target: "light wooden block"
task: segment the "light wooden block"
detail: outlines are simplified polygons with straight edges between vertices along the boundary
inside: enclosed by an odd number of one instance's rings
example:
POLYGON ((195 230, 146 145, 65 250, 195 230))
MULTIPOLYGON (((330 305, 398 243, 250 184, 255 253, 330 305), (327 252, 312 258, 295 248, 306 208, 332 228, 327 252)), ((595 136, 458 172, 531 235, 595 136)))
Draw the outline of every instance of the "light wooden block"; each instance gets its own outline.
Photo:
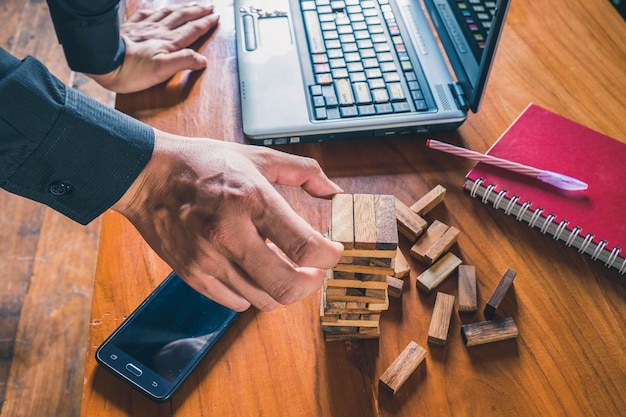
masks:
POLYGON ((392 250, 383 250, 375 249, 371 250, 363 249, 344 249, 343 256, 350 257, 359 257, 382 258, 394 259, 398 251, 396 249, 392 250))
POLYGON ((429 293, 446 279, 462 262, 459 258, 452 253, 448 252, 429 268, 417 277, 416 286, 427 293, 429 293))
POLYGON ((426 262, 426 254, 448 230, 449 226, 438 220, 434 220, 432 223, 415 244, 410 248, 410 255, 421 262, 426 262))
POLYGON ((396 298, 400 298, 402 293, 404 284, 404 280, 397 278, 389 276, 387 276, 387 280, 389 296, 396 298))
POLYGON ((379 385, 393 394, 397 392, 413 372, 414 372, 424 359, 427 351, 412 340, 407 346, 386 370, 381 376, 379 380, 379 385))
POLYGON ((398 231, 396 217, 395 197, 391 195, 374 195, 374 202, 376 229, 376 245, 375 249, 380 250, 393 250, 397 249, 398 243, 398 231))
POLYGON ((484 314, 485 318, 490 319, 494 316, 495 312, 501 303, 513 282, 516 275, 515 271, 509 268, 508 268, 501 279, 498 284, 489 298, 487 302, 484 310, 484 314))
POLYGON ((477 308, 477 291, 475 270, 475 266, 465 265, 460 265, 458 268, 458 307, 459 313, 463 313, 472 314, 476 312, 477 308))
POLYGON ((377 230, 376 225, 374 199, 374 195, 370 194, 353 194, 354 208, 354 249, 376 249, 377 230))
POLYGON ((462 325, 461 330, 461 335, 466 346, 471 346, 489 343, 515 338, 519 335, 519 332, 512 317, 508 317, 498 320, 492 320, 462 325))
POLYGON ((335 321, 330 321, 326 322, 322 321, 322 325, 326 327, 373 327, 377 328, 379 323, 374 320, 345 320, 339 319, 335 321))
POLYGON ((446 192, 446 190, 443 186, 437 185, 425 195, 412 205, 410 208, 419 215, 423 216, 433 209, 433 208, 444 200, 446 192))
POLYGON ((332 198, 331 205, 331 219, 330 236, 331 240, 339 242, 343 244, 345 249, 354 249, 354 213, 353 196, 350 194, 337 194, 332 198))
POLYGON ((450 226, 446 232, 426 251, 423 262, 430 266, 434 262, 446 252, 451 246, 457 242, 460 232, 456 227, 450 226))
POLYGON ((365 281, 355 280, 333 279, 329 279, 327 283, 327 288, 340 288, 359 288, 370 289, 385 290, 388 286, 387 281, 383 282, 379 281, 365 281))
POLYGON ((421 235, 428 225, 427 221, 425 220, 398 199, 395 199, 396 211, 396 219, 399 233, 409 239, 412 243, 416 241, 419 236, 421 235))
POLYGON ((394 268, 394 272, 393 276, 396 278, 404 278, 409 276, 410 272, 410 266, 404 255, 401 250, 398 249, 395 257, 394 268))
POLYGON ((437 344, 444 345, 447 339, 448 332, 452 313, 453 311, 455 297, 449 294, 438 292, 436 298, 435 304, 432 315, 428 333, 428 342, 437 344))

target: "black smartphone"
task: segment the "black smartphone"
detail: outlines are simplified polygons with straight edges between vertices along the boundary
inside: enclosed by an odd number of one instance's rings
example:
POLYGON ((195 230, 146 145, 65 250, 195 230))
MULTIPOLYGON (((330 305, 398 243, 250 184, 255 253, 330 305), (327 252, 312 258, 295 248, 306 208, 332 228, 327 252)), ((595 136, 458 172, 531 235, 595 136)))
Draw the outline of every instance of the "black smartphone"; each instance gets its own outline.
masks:
POLYGON ((170 397, 236 318, 239 314, 215 302, 197 292, 189 286, 175 273, 171 273, 103 343, 96 351, 96 359, 98 363, 123 379, 155 401, 165 401, 170 397))

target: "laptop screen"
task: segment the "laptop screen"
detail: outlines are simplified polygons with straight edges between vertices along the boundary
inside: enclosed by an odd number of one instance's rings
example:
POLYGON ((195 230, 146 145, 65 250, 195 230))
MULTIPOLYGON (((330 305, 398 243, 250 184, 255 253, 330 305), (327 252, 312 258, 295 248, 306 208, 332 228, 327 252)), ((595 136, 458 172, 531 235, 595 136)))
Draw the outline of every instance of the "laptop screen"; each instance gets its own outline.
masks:
POLYGON ((509 6, 511 0, 425 0, 428 11, 435 25, 443 47, 472 111, 477 112, 486 84, 509 6))

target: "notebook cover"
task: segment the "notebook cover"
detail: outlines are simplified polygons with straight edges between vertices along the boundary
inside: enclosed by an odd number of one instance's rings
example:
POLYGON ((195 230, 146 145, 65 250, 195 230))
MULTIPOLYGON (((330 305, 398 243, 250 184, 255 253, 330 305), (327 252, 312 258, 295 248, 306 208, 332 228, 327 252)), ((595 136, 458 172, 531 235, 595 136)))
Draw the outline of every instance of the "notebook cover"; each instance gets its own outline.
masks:
POLYGON ((615 247, 622 248, 626 253, 626 224, 623 220, 626 212, 626 144, 544 109, 532 103, 486 153, 535 167, 562 173, 587 182, 588 190, 572 192, 563 191, 538 180, 479 162, 465 177, 470 180, 484 179, 483 185, 495 184, 494 193, 506 190, 508 198, 519 196, 518 205, 529 201, 528 211, 534 212, 538 207, 543 209, 541 217, 545 219, 550 214, 554 215, 553 223, 567 222, 566 230, 572 231, 577 225, 580 229, 579 237, 593 234, 593 242, 598 245, 602 239, 606 242, 605 250, 612 251, 615 247))

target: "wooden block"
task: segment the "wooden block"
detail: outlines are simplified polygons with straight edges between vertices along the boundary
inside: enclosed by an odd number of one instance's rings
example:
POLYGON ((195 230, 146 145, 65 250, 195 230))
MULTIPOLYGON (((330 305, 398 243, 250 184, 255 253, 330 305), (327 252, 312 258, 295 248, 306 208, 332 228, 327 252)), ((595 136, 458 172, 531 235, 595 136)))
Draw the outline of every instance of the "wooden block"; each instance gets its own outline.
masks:
POLYGON ((376 225, 374 201, 374 195, 370 194, 353 194, 354 208, 354 249, 376 249, 376 230, 377 232, 376 225))
POLYGON ((382 275, 392 275, 394 272, 394 268, 390 266, 391 267, 382 267, 365 265, 343 264, 337 264, 333 267, 333 271, 346 272, 365 274, 382 275))
POLYGON ((428 269, 418 276, 416 282, 416 286, 420 289, 428 293, 442 282, 463 262, 452 253, 448 252, 428 269))
POLYGON ((476 312, 477 308, 477 292, 475 270, 475 266, 465 265, 460 265, 458 268, 458 307, 459 313, 465 313, 472 314, 476 312))
POLYGON ((370 266, 391 268, 395 260, 394 258, 385 258, 363 257, 358 257, 342 256, 338 262, 338 263, 342 264, 346 264, 366 266, 370 266))
POLYGON ((398 249, 394 261, 394 278, 404 278, 409 276, 410 272, 410 266, 401 250, 398 249))
POLYGON ((396 218, 395 197, 391 195, 374 195, 374 202, 376 229, 376 250, 393 250, 397 249, 398 243, 398 230, 396 218))
POLYGON ((426 262, 426 254, 446 232, 449 228, 449 226, 443 223, 438 220, 434 220, 433 222, 419 239, 410 249, 410 255, 419 261, 426 262))
POLYGON ((453 309, 455 297, 449 294, 438 292, 436 298, 435 304, 428 332, 428 342, 444 345, 446 341, 453 309))
POLYGON ((345 249, 354 249, 354 213, 353 196, 350 194, 337 194, 332 198, 331 205, 331 219, 330 236, 331 240, 339 242, 343 244, 345 249))
POLYGON ((396 216, 398 231, 412 242, 415 242, 428 225, 427 221, 425 220, 403 203, 396 198, 395 200, 396 210, 396 216))
POLYGON ((426 214, 430 211, 437 205, 443 201, 445 196, 446 190, 443 186, 438 185, 430 191, 416 202, 410 208, 419 215, 422 216, 426 214))
POLYGON ((513 338, 517 337, 519 333, 512 317, 507 317, 502 319, 493 321, 486 321, 462 325, 461 330, 461 335, 466 346, 471 346, 484 344, 513 338))
POLYGON ((400 298, 401 296, 404 284, 404 280, 397 278, 389 276, 387 276, 387 280, 389 296, 396 298, 400 298))
POLYGON ((379 380, 379 385, 393 394, 397 392, 424 359, 427 351, 412 340, 401 353, 385 371, 381 376, 379 380))
POLYGON ((332 270, 334 279, 340 279, 366 281, 371 281, 386 282, 386 275, 380 274, 367 274, 351 272, 332 270))
POLYGON ((322 322, 323 327, 378 327, 378 321, 368 320, 345 320, 339 319, 335 321, 322 322))
POLYGON ((371 250, 361 249, 344 249, 343 256, 356 257, 384 258, 394 259, 398 250, 381 250, 375 249, 371 250))
POLYGON ((347 288, 360 288, 381 290, 385 290, 388 286, 387 282, 373 281, 347 280, 341 279, 329 279, 327 283, 328 288, 338 287, 347 288))
POLYGON ((367 309, 374 312, 379 311, 384 311, 388 309, 389 307, 389 303, 388 290, 384 301, 385 302, 379 303, 368 303, 367 305, 367 309))
POLYGON ((453 244, 457 242, 460 232, 456 227, 450 226, 446 232, 435 242, 431 248, 427 250, 424 257, 424 261, 427 265, 431 265, 434 262, 448 250, 453 244))
POLYGON ((503 276, 491 295, 488 300, 484 310, 484 314, 485 318, 490 319, 494 316, 495 312, 501 303, 509 289, 516 275, 515 271, 509 268, 505 272, 503 276))

